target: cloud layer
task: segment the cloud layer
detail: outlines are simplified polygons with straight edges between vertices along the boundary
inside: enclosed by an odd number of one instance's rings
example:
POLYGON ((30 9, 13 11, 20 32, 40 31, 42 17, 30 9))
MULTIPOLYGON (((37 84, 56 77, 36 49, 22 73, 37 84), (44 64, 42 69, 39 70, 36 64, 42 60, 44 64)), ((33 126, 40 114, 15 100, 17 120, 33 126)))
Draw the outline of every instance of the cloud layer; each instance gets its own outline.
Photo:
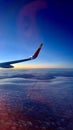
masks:
POLYGON ((11 125, 15 127, 15 129, 17 125, 21 130, 21 125, 18 124, 22 124, 22 128, 26 129, 32 129, 32 130, 37 128, 39 130, 39 127, 41 130, 46 129, 44 130, 51 129, 58 130, 62 129, 64 130, 73 128, 72 121, 73 123, 73 116, 72 118, 73 112, 73 71, 71 70, 57 70, 51 69, 53 70, 45 69, 35 69, 31 70, 7 70, 1 71, 0 78, 0 107, 1 113, 0 111, 1 118, 0 122, 4 123, 0 125, 4 126, 6 121, 7 124, 6 125, 7 128, 7 125, 11 119, 11 125), (4 112, 5 114, 5 115, 3 114, 4 112), (1 121, 2 119, 3 121, 3 122, 1 121), (6 116, 7 114, 7 118, 6 116))

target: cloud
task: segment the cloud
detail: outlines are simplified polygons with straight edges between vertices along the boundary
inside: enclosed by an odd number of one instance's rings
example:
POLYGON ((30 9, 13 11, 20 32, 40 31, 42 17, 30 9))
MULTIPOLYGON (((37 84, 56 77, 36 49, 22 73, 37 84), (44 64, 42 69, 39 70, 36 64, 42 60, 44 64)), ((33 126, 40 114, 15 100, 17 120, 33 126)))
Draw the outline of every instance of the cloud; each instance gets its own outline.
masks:
MULTIPOLYGON (((24 117, 27 115, 29 122, 30 117, 32 117, 29 123, 29 125, 34 124, 35 127, 35 121, 37 122, 37 126, 39 126, 39 121, 41 124, 41 128, 43 123, 44 126, 46 130, 48 128, 46 127, 54 128, 55 126, 56 130, 58 127, 64 128, 63 127, 67 128, 67 126, 66 122, 72 117, 73 113, 73 71, 69 71, 61 70, 63 71, 57 70, 50 70, 46 69, 42 70, 38 69, 39 70, 11 70, 1 71, 0 76, 0 110, 3 109, 4 109, 4 113, 6 110, 6 114, 8 111, 11 115, 9 117, 9 122, 11 119, 11 117, 18 120, 19 122, 21 121, 27 124, 27 121, 24 119, 22 120, 22 117, 24 117), (35 119, 34 120, 34 121, 31 120, 35 119), (19 119, 18 117, 19 115, 19 119)), ((68 126, 70 129, 70 125, 71 121, 68 122, 69 126, 68 126)))
POLYGON ((60 71, 54 70, 56 71, 51 70, 53 71, 50 70, 50 71, 47 69, 48 70, 44 69, 37 69, 33 70, 9 70, 1 71, 0 78, 0 85, 2 84, 6 85, 4 84, 10 84, 21 85, 25 86, 27 85, 32 86, 33 84, 40 83, 38 84, 42 83, 44 86, 45 88, 46 84, 53 86, 54 84, 54 86, 58 84, 58 85, 67 84, 73 81, 73 72, 71 71, 66 71, 64 70, 60 71))

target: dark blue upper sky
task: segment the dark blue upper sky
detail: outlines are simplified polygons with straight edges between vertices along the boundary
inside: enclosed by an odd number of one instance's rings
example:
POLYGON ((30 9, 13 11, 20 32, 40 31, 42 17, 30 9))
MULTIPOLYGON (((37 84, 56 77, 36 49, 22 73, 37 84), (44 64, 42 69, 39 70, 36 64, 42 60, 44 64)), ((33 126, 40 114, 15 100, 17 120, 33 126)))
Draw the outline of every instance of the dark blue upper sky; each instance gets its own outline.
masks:
MULTIPOLYGON (((36 48, 41 43, 39 42, 43 42, 44 44, 43 48, 37 60, 30 62, 29 63, 30 64, 39 65, 37 64, 44 66, 42 65, 47 65, 50 67, 73 67, 73 5, 70 0, 68 2, 64 0, 62 1, 58 1, 50 0, 52 1, 44 0, 33 0, 35 1, 29 0, 23 0, 19 1, 9 0, 3 0, 1 1, 0 2, 0 49, 0 62, 3 61, 13 60, 23 58, 25 58, 33 53, 36 48)), ((24 63, 24 65, 27 65, 28 63, 24 63)))

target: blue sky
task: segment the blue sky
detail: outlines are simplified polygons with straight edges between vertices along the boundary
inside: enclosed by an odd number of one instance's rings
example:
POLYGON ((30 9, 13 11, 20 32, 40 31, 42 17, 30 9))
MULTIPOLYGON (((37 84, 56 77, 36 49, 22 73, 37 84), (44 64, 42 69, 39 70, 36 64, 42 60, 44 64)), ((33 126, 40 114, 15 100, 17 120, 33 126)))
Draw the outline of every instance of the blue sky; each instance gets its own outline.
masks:
POLYGON ((26 58, 32 54, 42 41, 44 44, 44 45, 38 58, 34 61, 23 63, 21 64, 25 66, 30 65, 38 66, 58 67, 73 67, 73 22, 72 13, 73 15, 72 7, 72 3, 65 1, 57 1, 51 0, 53 1, 41 0, 36 0, 32 1, 32 0, 23 1, 23 0, 16 2, 13 0, 9 1, 3 0, 0 4, 0 29, 0 62, 5 61, 14 60, 24 58, 26 58))

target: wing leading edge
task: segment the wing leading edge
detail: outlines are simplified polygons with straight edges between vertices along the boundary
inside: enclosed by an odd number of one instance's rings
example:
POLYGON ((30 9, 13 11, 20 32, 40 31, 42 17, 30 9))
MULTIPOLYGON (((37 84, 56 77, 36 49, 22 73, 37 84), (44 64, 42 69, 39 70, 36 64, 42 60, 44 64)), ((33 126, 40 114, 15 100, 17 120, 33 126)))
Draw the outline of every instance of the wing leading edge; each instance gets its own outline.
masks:
POLYGON ((42 42, 39 47, 35 52, 33 55, 26 59, 17 60, 6 62, 0 63, 0 67, 3 68, 13 68, 15 67, 11 64, 14 64, 27 61, 32 60, 36 58, 37 58, 38 55, 43 45, 42 42))

